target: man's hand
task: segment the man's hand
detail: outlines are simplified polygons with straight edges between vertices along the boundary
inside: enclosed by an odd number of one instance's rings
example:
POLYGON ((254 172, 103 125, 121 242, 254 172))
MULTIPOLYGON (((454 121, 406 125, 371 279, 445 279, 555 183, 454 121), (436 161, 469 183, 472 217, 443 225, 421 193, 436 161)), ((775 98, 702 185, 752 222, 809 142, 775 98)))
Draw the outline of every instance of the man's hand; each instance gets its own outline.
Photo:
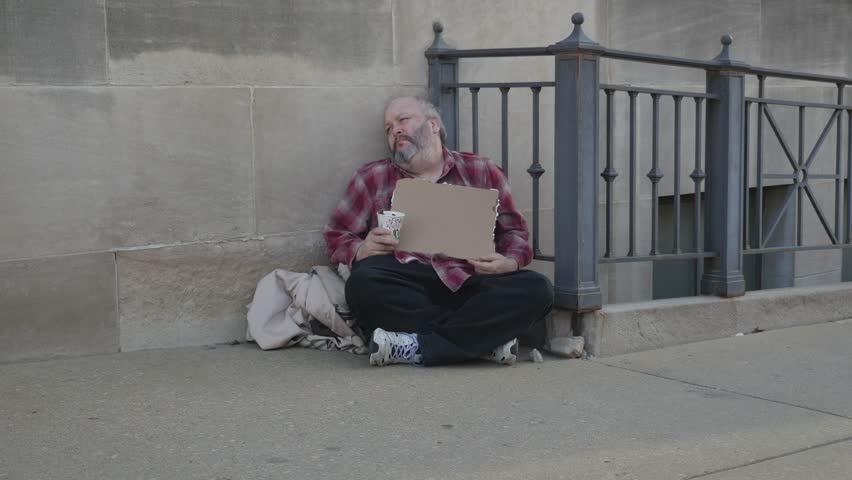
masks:
POLYGON ((519 269, 519 265, 515 259, 506 257, 498 253, 494 253, 486 256, 482 256, 476 259, 468 259, 468 262, 474 266, 477 273, 492 274, 499 273, 512 272, 519 269))
POLYGON ((394 252, 399 242, 394 238, 389 230, 377 227, 371 230, 356 252, 355 260, 358 261, 373 255, 389 254, 394 252))

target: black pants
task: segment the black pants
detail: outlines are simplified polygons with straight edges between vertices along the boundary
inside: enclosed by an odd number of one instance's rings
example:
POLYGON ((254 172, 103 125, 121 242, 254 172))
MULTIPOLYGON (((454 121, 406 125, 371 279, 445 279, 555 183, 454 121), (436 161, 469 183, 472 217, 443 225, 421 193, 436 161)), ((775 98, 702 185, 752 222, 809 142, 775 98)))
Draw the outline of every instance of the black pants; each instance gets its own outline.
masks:
POLYGON ((549 280, 543 275, 527 270, 491 275, 475 275, 468 279, 459 291, 453 293, 444 285, 431 266, 419 263, 401 264, 391 255, 376 255, 354 263, 351 275, 346 284, 346 297, 348 305, 368 335, 376 328, 399 332, 417 333, 424 365, 436 365, 454 363, 477 358, 504 343, 525 333, 532 324, 540 320, 550 311, 553 301, 553 289, 549 280))

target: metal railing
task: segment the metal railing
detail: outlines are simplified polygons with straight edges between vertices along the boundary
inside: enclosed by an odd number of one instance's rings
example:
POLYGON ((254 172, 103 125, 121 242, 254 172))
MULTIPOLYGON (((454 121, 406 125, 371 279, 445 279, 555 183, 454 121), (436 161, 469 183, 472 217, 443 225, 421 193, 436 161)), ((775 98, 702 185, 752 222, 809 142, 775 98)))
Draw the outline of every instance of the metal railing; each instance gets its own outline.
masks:
MULTIPOLYGON (((744 295, 743 255, 852 246, 852 189, 847 188, 843 198, 842 148, 842 112, 852 119, 852 106, 843 106, 843 87, 852 83, 852 78, 801 73, 750 66, 731 57, 731 36, 723 35, 721 53, 709 61, 608 49, 591 40, 582 30, 583 14, 575 13, 572 18, 575 30, 565 39, 547 47, 452 50, 442 39, 443 26, 434 23, 435 40, 428 50, 430 97, 442 113, 451 147, 458 145, 459 90, 468 89, 471 96, 473 151, 479 152, 479 90, 499 89, 501 93, 501 163, 504 173, 509 171, 508 95, 511 89, 528 88, 532 93, 532 162, 527 171, 533 181, 532 240, 535 258, 554 261, 556 303, 562 308, 582 312, 602 307, 597 264, 691 259, 696 262, 695 291, 723 296, 744 295), (706 92, 695 92, 599 84, 599 65, 602 58, 699 69, 706 73, 706 92), (555 201, 554 206, 555 254, 545 256, 540 249, 539 183, 544 171, 539 158, 540 94, 542 88, 555 88, 554 161, 555 201), (462 58, 522 57, 551 55, 555 60, 555 81, 471 83, 458 83, 458 60, 462 58), (628 249, 625 255, 617 256, 613 246, 613 188, 619 173, 614 167, 613 103, 617 92, 626 92, 629 103, 628 177, 629 199, 628 249), (646 175, 651 187, 651 248, 646 256, 636 250, 637 167, 637 98, 641 95, 651 96, 651 169, 646 175), (670 252, 659 250, 659 183, 665 174, 660 165, 660 97, 671 97, 674 106, 673 155, 673 246, 670 252), (681 114, 683 99, 691 99, 695 110, 695 147, 692 168, 695 249, 684 251, 681 244, 681 114), (838 88, 836 105, 769 99, 764 96, 764 82, 767 77, 834 83, 838 88), (606 98, 605 166, 600 174, 606 189, 604 255, 598 255, 598 162, 599 112, 598 95, 606 98), (794 173, 772 173, 763 171, 764 116, 781 144, 794 173), (790 179, 793 185, 767 231, 763 231, 764 183, 768 179, 790 179), (756 231, 749 232, 749 173, 750 109, 757 105, 756 231), (771 111, 769 105, 796 106, 799 110, 798 155, 793 155, 771 111), (806 194, 831 240, 831 245, 814 246, 802 244, 802 212, 806 194), (804 113, 806 108, 834 109, 815 146, 806 157, 804 150, 804 113), (796 197, 797 233, 795 245, 776 247, 766 245, 796 197), (818 151, 834 125, 837 129, 835 173, 819 174, 809 172, 818 151), (835 180, 835 217, 832 229, 807 180, 812 179, 835 180), (745 80, 750 74, 758 77, 759 97, 745 97, 745 80), (841 220, 841 196, 846 213, 845 230, 841 220), (702 208, 702 183, 707 207, 702 208)), ((847 141, 847 181, 852 168, 852 120, 847 141)))

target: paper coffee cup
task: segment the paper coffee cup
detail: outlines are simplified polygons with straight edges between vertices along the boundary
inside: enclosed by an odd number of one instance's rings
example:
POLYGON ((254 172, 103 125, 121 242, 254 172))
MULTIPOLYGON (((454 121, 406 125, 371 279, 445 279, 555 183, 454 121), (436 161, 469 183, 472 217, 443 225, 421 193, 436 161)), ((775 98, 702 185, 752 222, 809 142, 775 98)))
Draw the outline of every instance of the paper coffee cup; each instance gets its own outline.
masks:
POLYGON ((401 212, 391 211, 387 210, 382 212, 377 212, 378 222, 379 227, 389 230, 395 239, 400 240, 400 233, 405 215, 405 214, 401 212))

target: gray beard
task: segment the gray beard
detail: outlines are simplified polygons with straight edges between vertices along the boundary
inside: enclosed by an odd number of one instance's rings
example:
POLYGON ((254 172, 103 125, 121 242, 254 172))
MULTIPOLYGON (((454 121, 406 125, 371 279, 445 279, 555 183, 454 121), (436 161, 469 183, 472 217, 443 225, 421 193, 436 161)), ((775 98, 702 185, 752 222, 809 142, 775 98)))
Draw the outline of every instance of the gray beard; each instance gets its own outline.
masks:
POLYGON ((395 147, 392 151, 392 160, 396 165, 400 166, 404 166, 409 164, 412 157, 420 150, 414 143, 410 138, 409 140, 409 144, 406 148, 399 150, 395 147))
POLYGON ((428 142, 428 122, 424 122, 411 136, 406 135, 402 137, 408 141, 408 145, 402 149, 398 150, 395 142, 391 152, 393 162, 400 167, 404 167, 410 164, 411 159, 419 152, 426 154, 430 153, 430 146, 428 142))

